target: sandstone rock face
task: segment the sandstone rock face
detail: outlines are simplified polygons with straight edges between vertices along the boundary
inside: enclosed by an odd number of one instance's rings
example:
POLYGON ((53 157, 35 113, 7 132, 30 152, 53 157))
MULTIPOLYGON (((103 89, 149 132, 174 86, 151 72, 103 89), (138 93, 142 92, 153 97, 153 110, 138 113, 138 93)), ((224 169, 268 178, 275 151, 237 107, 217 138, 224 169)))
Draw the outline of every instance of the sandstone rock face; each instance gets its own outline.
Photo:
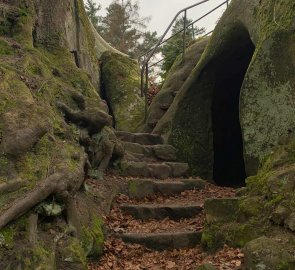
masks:
POLYGON ((209 249, 213 250, 224 245, 225 243, 231 246, 245 247, 245 269, 280 269, 293 269, 295 257, 293 252, 295 240, 294 228, 295 212, 294 198, 295 184, 294 170, 295 154, 295 141, 291 142, 279 147, 270 155, 265 160, 257 175, 247 178, 247 187, 242 196, 234 198, 220 199, 213 198, 205 201, 204 207, 204 211, 206 219, 206 224, 203 231, 202 240, 203 245, 209 249))
POLYGON ((204 51, 207 44, 208 44, 209 38, 203 38, 198 40, 193 44, 186 50, 185 58, 186 59, 182 60, 182 55, 178 56, 176 60, 168 74, 164 84, 162 88, 158 94, 154 98, 148 110, 147 120, 146 118, 145 125, 141 128, 146 132, 151 132, 157 123, 163 116, 169 108, 173 101, 175 96, 179 91, 193 69, 196 65, 200 59, 202 54, 204 51))
MULTIPOLYGON (((225 119, 231 119, 235 122, 236 133, 230 137, 241 136, 240 140, 234 148, 240 148, 241 156, 237 157, 233 155, 233 160, 241 159, 241 163, 245 163, 246 172, 248 176, 256 173, 261 160, 272 151, 273 147, 289 138, 294 137, 295 119, 295 75, 294 46, 295 10, 293 1, 272 1, 268 0, 256 1, 233 0, 220 20, 200 61, 182 87, 180 92, 167 112, 160 120, 152 132, 163 135, 173 146, 179 150, 179 156, 188 162, 195 173, 208 178, 213 178, 214 152, 219 145, 219 140, 223 135, 222 128, 227 129, 225 119), (228 112, 215 110, 218 106, 230 107, 230 103, 221 104, 228 94, 227 100, 237 100, 233 110, 228 112)), ((227 149, 236 142, 229 140, 227 149)))
MULTIPOLYGON (((0 269, 51 269, 55 264, 57 269, 86 269, 86 255, 99 256, 103 240, 102 222, 94 200, 97 196, 80 189, 84 182, 89 166, 88 157, 84 145, 93 143, 93 136, 99 137, 106 125, 115 138, 112 128, 112 118, 99 95, 100 69, 98 58, 105 50, 113 50, 103 42, 99 42, 98 34, 94 32, 85 12, 82 0, 54 0, 50 1, 40 0, 14 0, 1 2, 0 7, 0 173, 0 239, 4 240, 0 247, 0 269), (51 225, 56 228, 48 235, 48 228, 43 227, 43 223, 31 217, 39 210, 34 207, 43 202, 47 205, 47 211, 40 211, 39 216, 57 215, 51 225), (63 236, 63 244, 57 245, 53 242, 60 237, 58 232, 66 232, 63 236), (59 258, 68 258, 66 262, 59 258), (74 205, 80 205, 79 210, 74 205)), ((92 148, 91 153, 98 155, 92 148)))
POLYGON ((245 255, 245 269, 250 270, 262 269, 267 270, 276 270, 283 269, 290 270, 294 268, 295 259, 288 250, 286 246, 272 239, 266 237, 263 237, 253 240, 246 245, 244 249, 245 255))
POLYGON ((116 130, 134 132, 139 126, 144 117, 144 100, 140 95, 140 76, 138 63, 126 56, 121 55, 117 53, 106 52, 101 56, 102 68, 103 94, 108 101, 112 113, 114 117, 116 130))

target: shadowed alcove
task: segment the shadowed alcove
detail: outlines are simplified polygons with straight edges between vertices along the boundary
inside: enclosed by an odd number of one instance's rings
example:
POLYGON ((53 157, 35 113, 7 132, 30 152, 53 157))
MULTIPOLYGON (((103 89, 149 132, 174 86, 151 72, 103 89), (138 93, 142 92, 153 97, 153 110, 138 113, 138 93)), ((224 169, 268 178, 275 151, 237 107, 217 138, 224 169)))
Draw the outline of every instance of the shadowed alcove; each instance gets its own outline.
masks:
POLYGON ((254 52, 255 48, 246 29, 241 28, 232 42, 227 46, 226 50, 214 59, 215 67, 215 73, 212 104, 212 120, 213 142, 214 155, 213 174, 213 179, 218 185, 227 186, 244 186, 246 176, 243 152, 243 142, 241 128, 239 118, 239 100, 241 87, 247 70, 254 52))

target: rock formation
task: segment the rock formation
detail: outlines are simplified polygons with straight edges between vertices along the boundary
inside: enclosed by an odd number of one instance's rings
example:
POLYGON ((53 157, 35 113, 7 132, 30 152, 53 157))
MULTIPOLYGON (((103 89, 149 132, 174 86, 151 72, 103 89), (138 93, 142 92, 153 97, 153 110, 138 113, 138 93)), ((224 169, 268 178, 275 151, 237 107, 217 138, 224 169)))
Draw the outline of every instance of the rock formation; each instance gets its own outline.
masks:
POLYGON ((188 77, 189 75, 200 59, 202 54, 204 51, 207 44, 208 44, 209 38, 201 38, 200 40, 196 40, 189 48, 186 49, 184 60, 182 54, 177 57, 172 67, 169 71, 160 92, 156 95, 148 109, 147 117, 145 123, 141 129, 146 132, 151 132, 172 104, 175 97, 188 77))
POLYGON ((123 156, 123 148, 118 144, 112 127, 113 119, 108 113, 108 105, 99 97, 101 81, 99 57, 106 51, 120 55, 122 61, 127 58, 112 48, 95 32, 87 17, 82 0, 54 0, 50 1, 40 0, 13 0, 0 2, 0 55, 1 59, 0 70, 0 191, 0 250, 1 256, 0 269, 68 269, 73 266, 77 269, 86 269, 86 256, 97 256, 102 252, 103 232, 102 220, 99 215, 106 208, 98 209, 101 204, 107 204, 112 198, 106 198, 100 203, 94 203, 98 195, 83 183, 89 171, 103 171, 109 164, 110 160, 114 161, 123 156))
POLYGON ((111 112, 113 116, 116 129, 123 131, 135 132, 143 121, 144 115, 144 100, 140 95, 140 72, 138 63, 134 60, 118 54, 107 51, 101 55, 102 81, 103 82, 102 89, 102 94, 108 102, 111 112))
POLYGON ((271 153, 274 147, 289 138, 294 138, 295 119, 294 115, 295 111, 294 50, 294 1, 271 1, 267 0, 253 1, 233 0, 229 7, 220 20, 201 59, 184 84, 169 110, 161 119, 152 132, 166 136, 168 142, 178 149, 180 158, 189 162, 193 172, 206 178, 215 178, 216 182, 228 185, 243 184, 246 176, 255 175, 264 157, 271 153), (234 160, 236 165, 231 165, 234 160), (224 132, 230 130, 229 134, 224 132))

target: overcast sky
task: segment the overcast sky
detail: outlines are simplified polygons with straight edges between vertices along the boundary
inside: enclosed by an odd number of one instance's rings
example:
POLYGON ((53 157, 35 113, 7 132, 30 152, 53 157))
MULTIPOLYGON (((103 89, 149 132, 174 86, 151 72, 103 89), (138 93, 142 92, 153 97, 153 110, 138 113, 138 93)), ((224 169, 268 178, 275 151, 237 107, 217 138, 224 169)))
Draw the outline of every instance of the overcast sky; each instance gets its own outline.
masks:
MULTIPOLYGON (((140 8, 140 16, 151 16, 151 20, 148 26, 148 30, 157 31, 159 35, 163 34, 163 33, 167 27, 178 11, 186 7, 201 1, 202 0, 139 0, 140 8)), ((212 9, 220 4, 226 0, 209 0, 208 2, 192 9, 188 13, 188 18, 195 20, 197 19, 212 9)), ((197 26, 206 28, 207 32, 212 31, 217 21, 220 17, 226 6, 222 7, 224 8, 219 9, 213 13, 207 18, 201 20, 197 26)), ((101 5, 104 13, 106 7, 114 0, 94 0, 101 5)))

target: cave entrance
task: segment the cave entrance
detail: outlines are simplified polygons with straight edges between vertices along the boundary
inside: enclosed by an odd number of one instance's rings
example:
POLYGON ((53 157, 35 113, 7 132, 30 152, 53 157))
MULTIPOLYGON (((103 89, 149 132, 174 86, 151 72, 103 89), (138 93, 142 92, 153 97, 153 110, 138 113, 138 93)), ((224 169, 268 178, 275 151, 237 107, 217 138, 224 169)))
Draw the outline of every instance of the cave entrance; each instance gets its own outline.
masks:
POLYGON ((237 187, 245 185, 246 174, 243 153, 243 142, 239 116, 239 104, 240 92, 243 81, 255 49, 248 32, 240 29, 238 34, 220 55, 219 59, 215 59, 215 73, 212 106, 212 119, 213 141, 214 155, 213 178, 217 185, 237 187))

